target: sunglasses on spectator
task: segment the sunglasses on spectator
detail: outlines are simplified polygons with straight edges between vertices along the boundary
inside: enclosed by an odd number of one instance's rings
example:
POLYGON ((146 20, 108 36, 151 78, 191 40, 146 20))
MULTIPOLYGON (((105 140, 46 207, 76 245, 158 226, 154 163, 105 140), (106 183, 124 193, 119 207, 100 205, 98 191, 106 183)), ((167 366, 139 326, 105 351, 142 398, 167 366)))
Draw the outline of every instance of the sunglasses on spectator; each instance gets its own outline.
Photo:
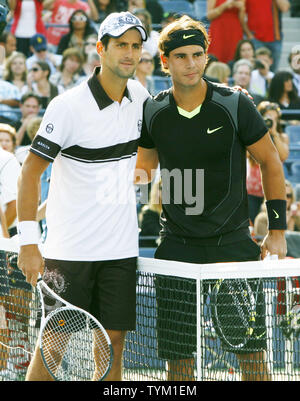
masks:
POLYGON ((42 70, 36 67, 34 67, 30 70, 34 72, 40 71, 42 70))
POLYGON ((72 17, 72 21, 87 21, 87 17, 83 15, 74 15, 76 16, 72 17))
POLYGON ((89 45, 94 46, 96 46, 96 42, 85 42, 85 46, 89 45))
POLYGON ((292 198, 292 194, 291 193, 287 193, 286 196, 289 200, 290 199, 292 198))
POLYGON ((143 58, 141 58, 140 61, 140 63, 144 62, 147 63, 153 63, 153 59, 143 58))

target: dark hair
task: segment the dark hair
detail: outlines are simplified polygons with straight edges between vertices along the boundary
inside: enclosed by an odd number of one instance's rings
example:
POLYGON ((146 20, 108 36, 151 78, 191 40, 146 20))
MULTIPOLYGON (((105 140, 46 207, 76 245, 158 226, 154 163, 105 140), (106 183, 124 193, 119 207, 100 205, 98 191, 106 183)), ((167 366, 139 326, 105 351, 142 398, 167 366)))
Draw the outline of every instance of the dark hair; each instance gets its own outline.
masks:
POLYGON ((239 41, 236 47, 235 53, 234 56, 233 61, 237 61, 242 58, 240 54, 242 45, 246 43, 249 43, 251 46, 253 50, 253 56, 255 53, 255 48, 251 40, 247 39, 243 39, 239 41))
MULTIPOLYGON (((105 10, 106 14, 108 15, 113 12, 117 12, 118 10, 116 0, 110 0, 110 1, 107 5, 106 9, 105 10)), ((93 2, 95 6, 96 7, 98 12, 102 12, 103 11, 100 6, 99 0, 93 0, 93 2)))
POLYGON ((9 36, 15 37, 15 35, 10 31, 4 31, 0 36, 0 43, 6 43, 9 36))
POLYGON ((42 71, 48 71, 47 79, 48 81, 51 74, 51 70, 49 64, 45 61, 37 61, 33 63, 39 65, 42 71))
MULTIPOLYGON (((288 71, 278 71, 280 72, 276 72, 272 79, 270 83, 269 91, 269 95, 268 97, 270 101, 278 103, 284 92, 284 83, 289 80, 293 80, 293 75, 288 71)), ((297 91, 293 83, 293 87, 292 91, 288 92, 288 96, 290 101, 292 101, 297 100, 298 96, 297 95, 297 91)))
POLYGON ((31 98, 35 98, 40 106, 40 100, 39 96, 32 92, 26 92, 21 98, 20 103, 23 104, 24 104, 27 99, 31 98))
POLYGON ((101 42, 103 45, 103 46, 105 49, 106 51, 110 38, 112 38, 108 35, 104 35, 101 40, 101 42))
POLYGON ((78 14, 82 14, 87 18, 84 31, 84 38, 88 35, 92 33, 95 33, 95 29, 93 28, 91 24, 91 20, 87 14, 83 9, 76 9, 71 15, 69 19, 69 28, 70 26, 69 32, 70 36, 71 36, 74 30, 73 23, 72 18, 73 20, 74 15, 78 14))

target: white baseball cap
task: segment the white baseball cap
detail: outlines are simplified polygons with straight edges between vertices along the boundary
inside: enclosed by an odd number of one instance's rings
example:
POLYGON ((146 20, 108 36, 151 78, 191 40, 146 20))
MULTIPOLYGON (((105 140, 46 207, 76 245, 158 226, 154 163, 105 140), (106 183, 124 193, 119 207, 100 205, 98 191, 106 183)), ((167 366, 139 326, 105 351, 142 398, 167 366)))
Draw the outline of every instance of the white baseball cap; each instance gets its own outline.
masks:
POLYGON ((146 31, 141 22, 140 19, 135 16, 129 12, 122 12, 118 13, 112 13, 107 16, 101 24, 99 29, 98 38, 99 42, 106 34, 112 37, 117 38, 121 36, 128 30, 132 28, 138 29, 141 35, 143 41, 147 41, 147 35, 146 31))

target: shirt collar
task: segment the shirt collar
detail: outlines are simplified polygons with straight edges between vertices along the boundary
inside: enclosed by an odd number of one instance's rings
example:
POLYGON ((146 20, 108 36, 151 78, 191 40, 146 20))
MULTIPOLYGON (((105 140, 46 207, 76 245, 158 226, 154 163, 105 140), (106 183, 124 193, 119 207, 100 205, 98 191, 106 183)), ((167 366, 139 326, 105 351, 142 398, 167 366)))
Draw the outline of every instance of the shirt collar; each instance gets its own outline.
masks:
MULTIPOLYGON (((93 75, 89 78, 88 83, 88 85, 97 104, 100 110, 101 110, 109 106, 115 102, 107 95, 107 94, 103 88, 97 77, 100 71, 100 67, 96 67, 94 70, 93 75)), ((127 85, 126 88, 124 92, 124 97, 128 98, 129 101, 132 102, 132 98, 129 91, 127 85)))

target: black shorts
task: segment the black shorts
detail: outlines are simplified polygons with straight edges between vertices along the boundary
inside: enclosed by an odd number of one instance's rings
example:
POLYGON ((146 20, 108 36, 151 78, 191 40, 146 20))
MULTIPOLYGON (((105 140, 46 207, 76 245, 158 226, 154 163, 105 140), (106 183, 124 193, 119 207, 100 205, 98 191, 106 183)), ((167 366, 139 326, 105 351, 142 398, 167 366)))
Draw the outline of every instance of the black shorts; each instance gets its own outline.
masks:
MULTIPOLYGON (((157 321, 158 353, 160 358, 169 360, 190 359, 196 351, 196 280, 164 276, 157 276, 155 282, 157 305, 157 321)), ((183 262, 204 264, 211 263, 251 261, 260 260, 260 247, 249 237, 245 236, 243 241, 240 234, 237 240, 227 243, 225 236, 221 241, 207 241, 208 245, 200 241, 198 245, 180 238, 170 237, 165 237, 157 249, 154 258, 161 259, 174 260, 183 262)), ((250 353, 260 351, 266 348, 265 306, 263 295, 258 301, 259 307, 256 327, 255 339, 249 341, 240 353, 250 353)), ((208 294, 209 288, 216 281, 210 280, 203 280, 202 289, 205 299, 208 294)), ((222 343, 223 348, 227 347, 222 343)))
POLYGON ((43 277, 44 281, 62 298, 68 302, 89 312, 108 330, 134 330, 136 322, 136 279, 137 257, 117 260, 88 262, 76 261, 64 261, 49 259, 45 259, 45 269, 43 277))

